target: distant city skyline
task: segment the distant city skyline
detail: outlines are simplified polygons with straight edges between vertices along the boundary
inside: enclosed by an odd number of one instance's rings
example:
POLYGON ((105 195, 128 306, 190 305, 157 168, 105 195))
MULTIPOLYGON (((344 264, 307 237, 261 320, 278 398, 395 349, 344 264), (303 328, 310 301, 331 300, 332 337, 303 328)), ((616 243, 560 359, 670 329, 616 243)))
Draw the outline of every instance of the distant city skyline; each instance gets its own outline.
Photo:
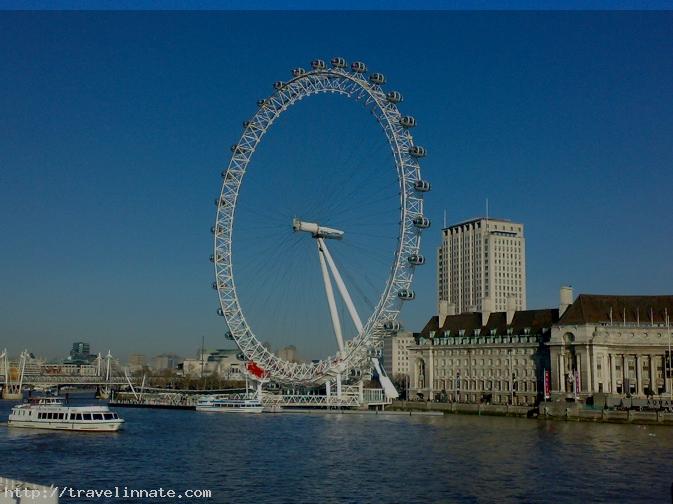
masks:
MULTIPOLYGON (((672 293, 673 203, 669 197, 673 168, 673 14, 657 12, 375 13, 19 13, 1 12, 0 21, 4 75, 0 129, 0 346, 15 354, 24 348, 44 357, 66 356, 74 341, 89 342, 92 351, 123 357, 132 353, 192 355, 204 336, 207 348, 231 348, 212 288, 212 200, 220 192, 220 174, 240 133, 241 123, 253 113, 256 100, 270 94, 272 82, 288 78, 289 69, 338 55, 367 62, 373 71, 382 71, 406 97, 402 109, 417 117, 416 139, 429 150, 422 169, 433 189, 426 198, 426 213, 434 224, 423 236, 422 249, 429 263, 418 269, 414 283, 417 299, 404 307, 401 319, 409 330, 418 330, 436 310, 435 252, 440 243, 444 209, 450 224, 481 215, 486 197, 493 216, 523 223, 526 230, 527 302, 529 309, 556 306, 560 285, 573 284, 576 293, 661 294, 672 293)), ((304 146, 356 145, 366 162, 380 159, 363 147, 358 127, 349 128, 348 115, 326 122, 318 102, 297 110, 270 139, 267 160, 286 142, 295 151, 280 161, 294 167, 304 146)), ((297 339, 279 334, 273 348, 293 344, 305 358, 321 357, 322 342, 297 332, 297 339)), ((331 165, 313 156, 305 169, 328 174, 331 165)), ((292 311, 291 298, 273 309, 292 311)))

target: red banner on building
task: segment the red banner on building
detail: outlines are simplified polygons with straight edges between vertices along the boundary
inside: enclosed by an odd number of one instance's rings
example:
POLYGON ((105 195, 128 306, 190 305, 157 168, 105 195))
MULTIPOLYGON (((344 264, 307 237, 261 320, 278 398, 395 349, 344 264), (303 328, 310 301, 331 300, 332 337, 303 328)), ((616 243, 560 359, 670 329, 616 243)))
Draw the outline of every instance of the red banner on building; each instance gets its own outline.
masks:
POLYGON ((544 396, 546 400, 551 398, 551 394, 550 373, 550 371, 546 369, 544 371, 544 396))

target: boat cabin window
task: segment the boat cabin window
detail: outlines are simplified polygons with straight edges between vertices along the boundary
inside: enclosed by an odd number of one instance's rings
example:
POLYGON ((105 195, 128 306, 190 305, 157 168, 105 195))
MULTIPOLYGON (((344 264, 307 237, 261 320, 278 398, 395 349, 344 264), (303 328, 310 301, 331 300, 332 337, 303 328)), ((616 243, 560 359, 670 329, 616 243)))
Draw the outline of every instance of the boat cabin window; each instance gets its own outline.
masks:
POLYGON ((84 413, 83 416, 84 420, 92 420, 92 414, 90 413, 84 413))
POLYGON ((79 421, 83 420, 82 414, 81 413, 77 413, 79 414, 76 414, 76 420, 80 420, 79 421))
POLYGON ((93 413, 93 419, 96 420, 103 420, 103 415, 99 413, 95 413, 94 415, 93 413))
POLYGON ((117 413, 113 413, 113 417, 114 419, 118 419, 118 417, 117 413))
POLYGON ((70 413, 70 420, 75 420, 76 418, 76 414, 74 413, 70 413))
POLYGON ((110 420, 114 418, 112 413, 104 413, 104 416, 105 420, 110 420))
POLYGON ((64 413, 58 413, 57 416, 58 414, 58 419, 61 420, 65 419, 64 418, 64 413))

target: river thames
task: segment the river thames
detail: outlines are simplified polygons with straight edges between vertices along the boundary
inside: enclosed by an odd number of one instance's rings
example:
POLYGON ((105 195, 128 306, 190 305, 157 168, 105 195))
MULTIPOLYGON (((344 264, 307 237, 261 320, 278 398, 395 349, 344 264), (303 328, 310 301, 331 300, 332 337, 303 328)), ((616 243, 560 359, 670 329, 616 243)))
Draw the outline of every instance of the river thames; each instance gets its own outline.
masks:
MULTIPOLYGON (((118 408, 118 412, 127 420, 124 430, 114 434, 93 434, 8 428, 5 422, 0 428, 1 476, 72 489, 134 489, 211 490, 212 498, 183 500, 224 503, 307 502, 574 502, 669 502, 673 475, 673 431, 668 427, 559 422, 495 417, 301 413, 233 415, 179 411, 118 408)), ((113 502, 108 499, 62 498, 60 502, 113 502)), ((5 421, 12 404, 4 401, 0 405, 0 413, 5 421)), ((127 502, 155 502, 159 500, 118 499, 127 502)))

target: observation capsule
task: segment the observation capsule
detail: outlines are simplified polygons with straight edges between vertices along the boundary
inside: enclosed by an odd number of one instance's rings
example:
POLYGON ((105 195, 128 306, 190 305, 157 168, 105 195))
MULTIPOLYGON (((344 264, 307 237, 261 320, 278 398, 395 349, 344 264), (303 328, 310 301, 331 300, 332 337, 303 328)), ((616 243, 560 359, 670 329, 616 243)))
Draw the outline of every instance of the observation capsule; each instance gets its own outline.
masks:
POLYGON ((413 222, 414 226, 420 229, 425 229, 430 227, 430 219, 422 215, 418 215, 418 216, 414 218, 413 222))
POLYGON ((372 73, 369 78, 370 82, 377 85, 381 85, 385 84, 386 80, 384 75, 380 73, 372 73))
POLYGON ((232 335, 231 331, 227 331, 225 334, 225 339, 230 340, 234 340, 233 333, 232 335))
POLYGON ((217 314, 220 316, 224 316, 224 312, 223 312, 222 308, 218 308, 217 310, 217 314))
POLYGON ((273 85, 274 89, 279 90, 283 88, 285 84, 283 81, 275 81, 273 85))
POLYGON ((410 264, 417 265, 421 265, 425 264, 425 258, 423 255, 417 254, 411 254, 407 259, 410 264))
POLYGON ((306 72, 304 68, 299 67, 292 70, 292 76, 296 78, 306 74, 306 72))
POLYGON ((403 97, 401 93, 397 91, 392 91, 388 93, 387 92, 386 98, 390 103, 394 103, 395 104, 399 103, 403 101, 403 97))
POLYGON ((216 282, 213 282, 212 285, 211 284, 213 290, 217 290, 218 288, 218 286, 216 282))
POLYGON ((398 293, 398 297, 402 300, 411 300, 415 299, 415 293, 413 290, 407 289, 401 289, 398 293))
POLYGON ((351 70, 354 72, 359 73, 363 73, 367 71, 367 67, 366 66, 363 62, 357 61, 351 64, 351 70))
POLYGON ((334 68, 339 68, 344 69, 347 65, 347 63, 345 59, 341 57, 336 57, 332 58, 331 63, 334 68))
POLYGON ((384 324, 384 329, 388 331, 398 331, 401 327, 400 323, 397 321, 386 321, 384 324))
POLYGON ((412 116, 402 116, 399 120, 400 125, 405 128, 412 128, 416 126, 416 121, 414 117, 412 116))
POLYGON ((312 69, 319 70, 325 69, 325 63, 323 60, 319 59, 316 59, 311 62, 312 69))
POLYGON ((267 103, 265 99, 259 99, 261 100, 257 100, 257 102, 256 102, 258 107, 263 107, 267 105, 267 103))
POLYGON ((426 192, 430 191, 431 187, 431 185, 428 181, 422 180, 416 180, 414 184, 414 189, 419 192, 426 192))
POLYGON ((233 144, 230 149, 232 153, 236 154, 240 154, 244 153, 249 150, 248 148, 237 144, 233 144))
POLYGON ((408 151, 411 156, 417 158, 422 158, 426 156, 427 152, 425 148, 421 146, 413 145, 415 146, 410 147, 408 151))

